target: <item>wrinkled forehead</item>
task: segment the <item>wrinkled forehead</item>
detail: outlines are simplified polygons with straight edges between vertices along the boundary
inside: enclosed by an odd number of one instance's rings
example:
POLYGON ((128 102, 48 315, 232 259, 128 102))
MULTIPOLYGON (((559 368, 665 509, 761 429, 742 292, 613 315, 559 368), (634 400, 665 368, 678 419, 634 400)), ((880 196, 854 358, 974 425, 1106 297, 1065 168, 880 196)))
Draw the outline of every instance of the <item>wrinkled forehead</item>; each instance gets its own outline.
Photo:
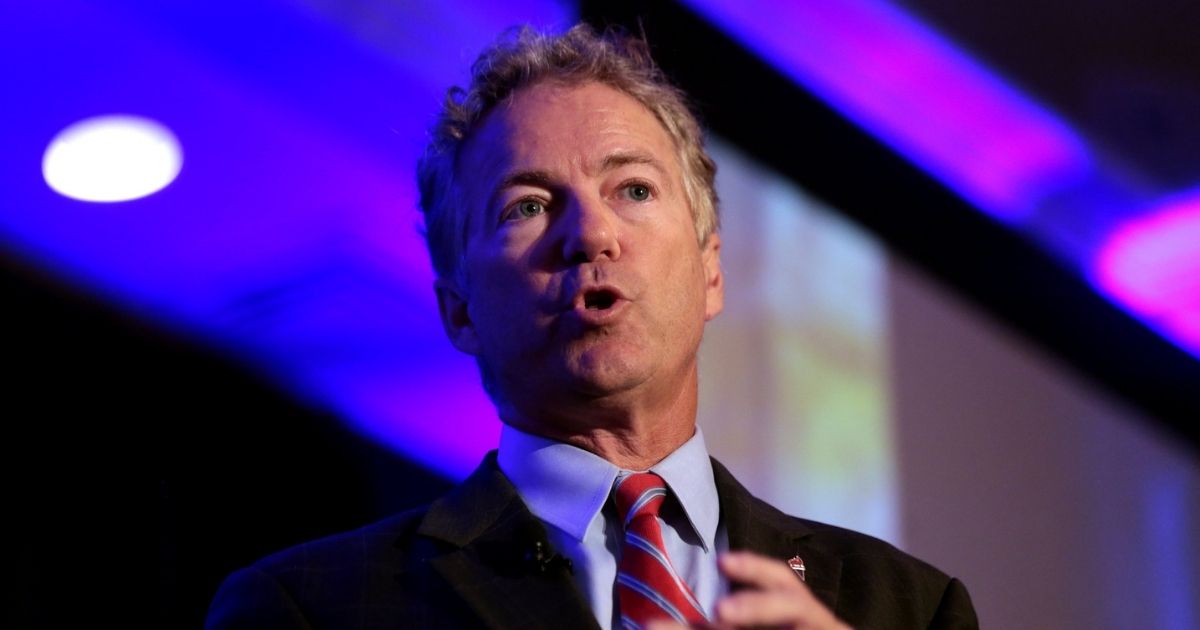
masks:
POLYGON ((522 88, 488 112, 473 129, 460 150, 456 166, 457 173, 464 181, 487 185, 511 169, 545 169, 549 167, 573 165, 585 170, 598 169, 609 155, 615 152, 637 152, 657 156, 672 173, 679 173, 679 160, 671 137, 655 115, 632 96, 602 83, 565 84, 554 82, 544 82, 522 88))
POLYGON ((508 111, 508 101, 498 104, 477 122, 460 146, 455 163, 455 171, 456 179, 465 184, 477 181, 485 174, 502 170, 514 161, 516 149, 511 139, 521 132, 514 124, 508 111))

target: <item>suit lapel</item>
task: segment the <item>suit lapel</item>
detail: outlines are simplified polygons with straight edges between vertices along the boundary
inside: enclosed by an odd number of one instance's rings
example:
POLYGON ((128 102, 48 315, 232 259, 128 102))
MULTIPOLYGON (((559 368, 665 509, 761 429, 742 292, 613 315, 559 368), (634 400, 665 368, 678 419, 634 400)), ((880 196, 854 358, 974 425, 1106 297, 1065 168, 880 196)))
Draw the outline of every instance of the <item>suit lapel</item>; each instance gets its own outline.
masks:
POLYGON ((499 628, 525 627, 530 628, 597 628, 595 618, 565 569, 556 566, 543 571, 528 556, 538 542, 549 551, 543 524, 527 510, 510 481, 499 471, 493 451, 472 475, 451 493, 433 504, 418 529, 419 534, 448 544, 448 551, 430 556, 429 563, 488 626, 499 628))
MULTIPOLYGON (((566 571, 558 567, 542 572, 525 558, 538 542, 549 549, 543 525, 530 513, 507 478, 499 471, 493 451, 473 474, 449 494, 431 505, 417 533, 440 544, 425 559, 487 626, 497 628, 598 628, 588 605, 566 571)), ((726 529, 731 550, 748 550, 784 561, 798 555, 806 564, 806 583, 815 595, 831 609, 836 609, 842 561, 823 550, 812 539, 813 530, 751 495, 720 463, 713 459, 714 478, 719 496, 722 523, 726 529)))
POLYGON ((747 550, 785 561, 799 555, 806 567, 805 581, 810 590, 832 610, 836 608, 841 569, 841 560, 817 547, 811 539, 813 532, 797 519, 788 516, 750 494, 723 465, 713 459, 714 476, 721 507, 721 516, 732 550, 747 550))

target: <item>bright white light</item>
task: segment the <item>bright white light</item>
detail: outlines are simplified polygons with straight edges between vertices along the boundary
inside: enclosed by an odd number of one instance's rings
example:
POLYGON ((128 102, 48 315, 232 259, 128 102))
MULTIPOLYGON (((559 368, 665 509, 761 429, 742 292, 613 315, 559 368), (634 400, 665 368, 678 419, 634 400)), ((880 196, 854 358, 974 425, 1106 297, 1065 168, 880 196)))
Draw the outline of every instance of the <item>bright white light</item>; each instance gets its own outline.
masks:
POLYGON ((123 201, 144 197, 165 187, 175 179, 182 167, 182 154, 179 143, 169 129, 151 120, 128 115, 110 115, 85 119, 66 128, 52 140, 44 154, 42 168, 45 181, 55 191, 65 196, 85 201, 106 202, 123 201))

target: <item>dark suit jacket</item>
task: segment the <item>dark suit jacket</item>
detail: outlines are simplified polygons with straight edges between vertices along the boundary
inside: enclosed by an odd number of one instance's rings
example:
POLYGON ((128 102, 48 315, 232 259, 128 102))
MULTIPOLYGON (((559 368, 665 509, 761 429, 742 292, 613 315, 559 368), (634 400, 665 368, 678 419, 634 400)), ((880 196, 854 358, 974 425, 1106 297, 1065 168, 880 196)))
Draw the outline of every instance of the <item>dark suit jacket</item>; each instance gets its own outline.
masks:
MULTIPOLYGON (((595 618, 562 564, 538 562, 531 553, 540 542, 548 551, 543 524, 529 512, 511 483, 498 469, 494 451, 466 481, 426 508, 406 512, 358 530, 309 543, 275 554, 231 575, 220 588, 210 608, 207 629, 272 628, 596 628, 595 618)), ((978 628, 974 612, 962 583, 878 540, 852 531, 787 516, 751 495, 724 467, 714 461, 715 479, 730 548, 750 550, 783 560, 799 555, 805 563, 808 587, 841 618, 858 629, 978 628)))

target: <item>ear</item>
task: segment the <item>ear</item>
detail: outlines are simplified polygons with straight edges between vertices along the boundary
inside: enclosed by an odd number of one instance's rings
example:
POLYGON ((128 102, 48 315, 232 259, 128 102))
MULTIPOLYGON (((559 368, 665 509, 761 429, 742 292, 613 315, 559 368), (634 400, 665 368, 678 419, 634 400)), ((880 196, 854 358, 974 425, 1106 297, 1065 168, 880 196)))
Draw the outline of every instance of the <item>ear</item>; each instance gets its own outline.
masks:
POLYGON ((437 298, 440 317, 445 331, 450 341, 458 350, 471 355, 477 355, 479 351, 479 341, 469 314, 468 301, 462 290, 454 282, 440 278, 434 282, 434 288, 437 298))
POLYGON ((706 304, 705 321, 709 321, 716 317, 723 309, 724 295, 724 278, 720 258, 721 243, 719 234, 715 232, 709 236, 702 249, 702 264, 704 268, 706 283, 706 304))

